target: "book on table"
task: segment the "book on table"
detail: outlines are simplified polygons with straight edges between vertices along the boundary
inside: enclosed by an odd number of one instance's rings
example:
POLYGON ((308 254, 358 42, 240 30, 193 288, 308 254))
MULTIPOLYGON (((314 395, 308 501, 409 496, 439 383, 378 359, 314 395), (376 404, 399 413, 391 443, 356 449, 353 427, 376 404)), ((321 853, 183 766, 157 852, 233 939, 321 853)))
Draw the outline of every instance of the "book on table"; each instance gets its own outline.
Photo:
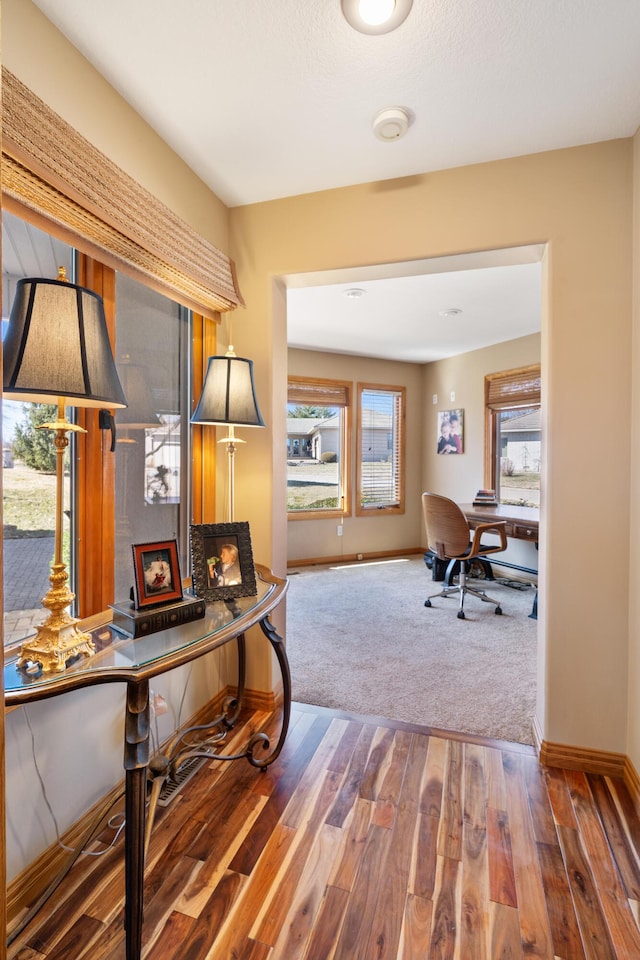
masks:
POLYGON ((476 494, 472 504, 475 506, 497 506, 498 502, 496 498, 496 494, 494 489, 479 489, 476 494))
POLYGON ((186 596, 180 601, 146 609, 136 610, 133 601, 116 602, 110 605, 113 612, 112 626, 119 631, 133 638, 147 635, 205 617, 206 603, 204 599, 195 597, 186 596))

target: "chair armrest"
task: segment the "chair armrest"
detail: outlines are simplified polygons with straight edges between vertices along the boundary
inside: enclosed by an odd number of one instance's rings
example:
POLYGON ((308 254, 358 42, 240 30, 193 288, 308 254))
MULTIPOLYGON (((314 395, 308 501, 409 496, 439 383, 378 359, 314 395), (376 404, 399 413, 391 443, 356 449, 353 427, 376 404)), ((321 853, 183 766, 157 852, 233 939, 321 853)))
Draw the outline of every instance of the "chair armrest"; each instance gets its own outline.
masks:
POLYGON ((484 533, 490 532, 497 533, 500 538, 501 545, 500 549, 505 550, 507 549, 506 527, 507 525, 506 521, 480 523, 475 526, 473 539, 471 549, 468 556, 472 557, 477 554, 481 547, 481 538, 484 533))

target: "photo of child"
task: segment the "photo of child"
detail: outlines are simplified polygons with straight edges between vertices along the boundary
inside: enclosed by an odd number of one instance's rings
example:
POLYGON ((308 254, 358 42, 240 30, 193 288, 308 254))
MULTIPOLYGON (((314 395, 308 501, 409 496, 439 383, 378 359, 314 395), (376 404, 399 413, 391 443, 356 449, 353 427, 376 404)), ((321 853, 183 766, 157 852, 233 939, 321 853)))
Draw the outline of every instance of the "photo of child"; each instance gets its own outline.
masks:
POLYGON ((459 454, 463 452, 463 409, 453 409, 455 410, 443 411, 438 412, 438 433, 437 454, 459 454))

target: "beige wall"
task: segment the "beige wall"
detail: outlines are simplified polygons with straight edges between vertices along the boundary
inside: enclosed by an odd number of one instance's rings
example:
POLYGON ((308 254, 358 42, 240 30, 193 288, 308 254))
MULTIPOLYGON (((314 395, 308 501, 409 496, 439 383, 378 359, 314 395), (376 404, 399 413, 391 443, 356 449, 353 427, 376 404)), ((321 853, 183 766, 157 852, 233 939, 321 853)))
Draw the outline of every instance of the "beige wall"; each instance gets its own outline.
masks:
MULTIPOLYGON (((628 587, 619 564, 626 565, 629 549, 629 438, 624 418, 620 432, 611 430, 611 411, 628 410, 630 404, 632 143, 626 139, 386 182, 358 186, 238 208, 231 210, 231 256, 235 259, 247 309, 237 342, 257 359, 258 389, 270 396, 286 373, 286 312, 282 299, 274 303, 273 286, 283 275, 541 243, 547 243, 543 279, 545 294, 541 348, 544 376, 545 494, 541 537, 540 686, 538 718, 544 737, 550 741, 624 753, 627 729, 628 587), (594 504, 602 504, 603 491, 616 491, 607 505, 607 522, 592 530, 594 504), (598 575, 598 600, 592 600, 592 584, 598 575), (596 558, 617 557, 615 565, 596 558)), ((265 490, 260 536, 276 569, 285 570, 287 541, 284 482, 281 472, 269 493, 265 490)), ((262 468, 267 488, 275 451, 283 450, 282 406, 271 422, 274 435, 242 452, 262 468)))

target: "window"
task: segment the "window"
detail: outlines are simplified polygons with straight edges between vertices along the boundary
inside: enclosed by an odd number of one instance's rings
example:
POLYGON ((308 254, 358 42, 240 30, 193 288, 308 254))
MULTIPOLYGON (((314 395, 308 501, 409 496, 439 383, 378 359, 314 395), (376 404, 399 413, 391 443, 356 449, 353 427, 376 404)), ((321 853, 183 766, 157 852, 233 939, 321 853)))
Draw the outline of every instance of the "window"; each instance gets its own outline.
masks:
POLYGON ((541 448, 541 381, 540 364, 485 376, 486 439, 485 448, 485 482, 488 487, 495 490, 500 503, 539 507, 540 497, 541 448))
POLYGON ((386 387, 364 384, 358 384, 357 477, 358 498, 356 513, 360 515, 399 513, 404 513, 405 453, 405 387, 386 387))
MULTIPOLYGON (((8 643, 21 638, 46 619, 47 613, 40 600, 50 588, 49 578, 54 552, 56 497, 56 458, 52 432, 38 430, 36 424, 56 420, 57 406, 5 399, 2 404, 3 424, 3 524, 4 556, 4 642, 8 643)), ((3 339, 5 334, 18 280, 28 276, 57 275, 58 266, 64 266, 70 279, 74 274, 73 248, 11 214, 3 212, 3 339)), ((75 445, 72 437, 71 446, 65 451, 63 489, 63 558, 69 574, 69 587, 75 591, 76 567, 75 535, 76 507, 73 478, 75 459, 71 454, 75 445)), ((67 413, 72 420, 74 411, 68 408, 67 413)))
POLYGON ((189 330, 188 312, 173 301, 119 272, 116 277, 116 359, 118 372, 129 404, 125 410, 116 412, 117 437, 115 448, 116 533, 114 563, 115 600, 128 599, 133 574, 131 544, 177 539, 182 577, 188 575, 189 426, 188 403, 185 387, 188 381, 189 330))
POLYGON ((345 382, 292 376, 288 381, 287 426, 287 506, 289 518, 296 519, 343 516, 350 512, 347 485, 348 470, 350 384, 345 382))

